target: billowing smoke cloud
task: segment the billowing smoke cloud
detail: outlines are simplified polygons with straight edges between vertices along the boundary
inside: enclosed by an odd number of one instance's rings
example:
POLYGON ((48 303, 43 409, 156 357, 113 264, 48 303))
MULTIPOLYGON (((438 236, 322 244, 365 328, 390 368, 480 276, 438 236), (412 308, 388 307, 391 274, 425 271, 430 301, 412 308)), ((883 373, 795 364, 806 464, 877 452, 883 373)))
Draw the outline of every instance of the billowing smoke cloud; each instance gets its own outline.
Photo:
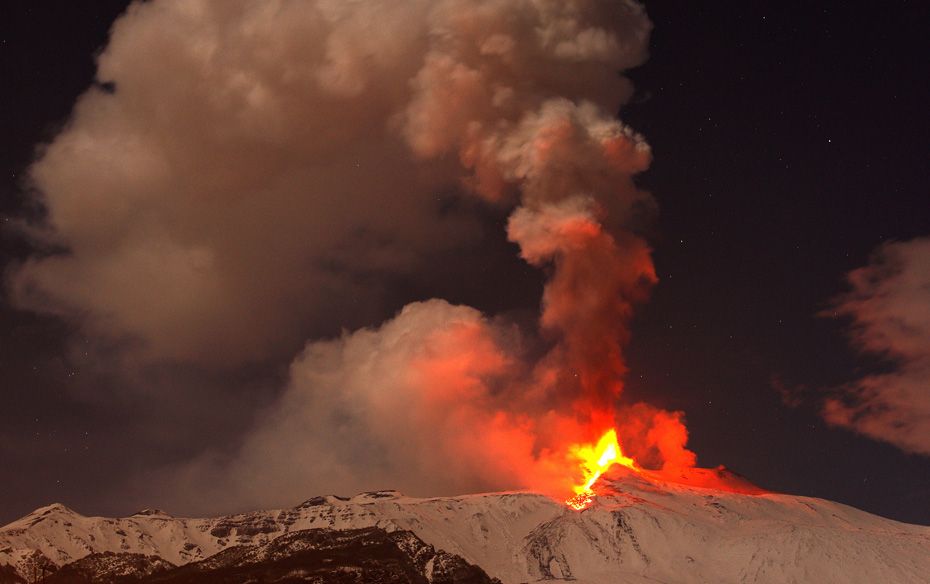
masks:
POLYGON ((98 78, 102 85, 82 95, 66 128, 45 150, 30 174, 49 219, 32 233, 37 241, 69 251, 33 259, 12 274, 12 290, 19 305, 76 319, 92 334, 136 342, 143 357, 236 365, 299 346, 301 332, 328 319, 336 303, 365 311, 376 299, 377 283, 384 275, 415 271, 423 257, 469 238, 468 224, 440 212, 436 191, 461 178, 458 164, 441 158, 451 148, 459 148, 477 189, 487 196, 502 196, 503 182, 534 169, 514 151, 522 142, 491 144, 516 132, 517 121, 553 96, 582 97, 613 106, 629 94, 629 83, 615 72, 643 61, 648 24, 639 7, 627 2, 391 2, 158 0, 134 4, 113 28, 111 42, 99 57, 98 78), (493 124, 515 126, 511 133, 493 124))
POLYGON ((853 271, 847 276, 851 290, 838 299, 835 310, 828 313, 852 317, 851 335, 855 344, 861 351, 885 358, 893 365, 890 371, 866 376, 850 384, 840 396, 826 401, 823 415, 830 423, 851 428, 870 437, 888 442, 908 451, 930 456, 930 238, 920 238, 905 242, 896 242, 883 245, 875 252, 869 265, 853 271))
POLYGON ((362 329, 332 340, 310 342, 291 368, 291 382, 280 400, 264 414, 232 461, 209 454, 164 474, 144 479, 163 493, 166 479, 173 487, 165 504, 179 510, 219 511, 265 505, 290 505, 313 493, 350 493, 390 487, 412 495, 439 495, 528 487, 558 497, 568 494, 574 466, 565 450, 566 445, 592 439, 592 429, 619 421, 618 432, 626 449, 646 466, 674 471, 695 465, 694 454, 684 448, 688 436, 679 414, 640 404, 618 410, 604 409, 594 423, 567 410, 554 409, 528 370, 520 332, 511 325, 485 317, 475 309, 435 300, 411 304, 377 329, 362 329))
POLYGON ((134 4, 115 24, 108 47, 100 54, 97 77, 102 84, 81 97, 66 128, 44 149, 30 176, 49 217, 31 233, 40 244, 67 248, 67 253, 37 256, 11 275, 13 297, 23 306, 76 319, 90 335, 134 344, 137 358, 229 366, 298 350, 306 330, 339 329, 328 315, 358 312, 361 325, 375 312, 379 284, 386 275, 411 273, 427 253, 437 253, 472 236, 468 222, 441 212, 435 192, 455 179, 450 165, 415 163, 390 119, 400 115, 411 98, 410 80, 419 69, 426 40, 425 2, 263 2, 159 0, 134 4))
POLYGON ((519 365, 506 347, 518 345, 514 330, 497 327, 474 309, 435 300, 407 305, 400 314, 377 329, 363 329, 334 340, 310 342, 291 368, 291 383, 282 397, 260 421, 233 462, 204 458, 187 465, 177 477, 180 500, 169 504, 182 508, 187 501, 184 492, 204 493, 204 486, 214 485, 205 498, 222 509, 233 505, 292 504, 311 493, 350 493, 380 488, 397 488, 411 494, 465 492, 527 484, 528 476, 513 476, 533 462, 532 420, 528 417, 516 423, 509 413, 525 397, 506 384, 519 365))
POLYGON ((327 341, 311 341, 291 367, 290 383, 278 403, 263 413, 233 459, 203 456, 174 474, 179 491, 218 484, 217 504, 287 502, 312 491, 399 487, 419 494, 508 487, 567 488, 566 447, 616 426, 633 453, 657 467, 678 468, 694 464, 680 415, 640 405, 618 412, 629 320, 656 280, 649 248, 635 232, 636 220, 655 204, 632 180, 651 160, 644 140, 614 117, 632 88, 617 72, 644 62, 651 23, 634 0, 246 1, 204 0, 189 2, 156 0, 134 5, 114 28, 111 42, 100 58, 98 78, 116 86, 91 90, 82 98, 68 127, 48 148, 32 173, 49 219, 34 235, 68 248, 68 253, 34 258, 13 274, 12 287, 22 305, 77 318, 92 334, 134 340, 146 358, 189 361, 200 365, 237 364, 278 349, 348 296, 363 306, 372 300, 366 282, 417 268, 421 257, 468 238, 467 219, 439 213, 434 193, 452 184, 493 204, 515 206, 506 231, 526 261, 548 271, 539 329, 545 346, 541 356, 511 325, 438 300, 409 305, 389 322, 327 341))

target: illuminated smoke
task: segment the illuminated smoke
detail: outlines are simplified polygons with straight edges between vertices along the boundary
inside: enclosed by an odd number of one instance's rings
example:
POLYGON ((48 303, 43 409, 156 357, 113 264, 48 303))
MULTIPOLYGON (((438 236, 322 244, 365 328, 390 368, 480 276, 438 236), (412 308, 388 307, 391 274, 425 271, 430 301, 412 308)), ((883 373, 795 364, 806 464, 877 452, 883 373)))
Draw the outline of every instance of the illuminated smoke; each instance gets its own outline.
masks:
POLYGON ((135 3, 114 27, 111 42, 100 57, 98 78, 115 84, 115 93, 94 89, 81 98, 69 126, 50 144, 31 172, 49 219, 33 236, 68 247, 70 253, 36 257, 12 274, 12 289, 21 305, 75 319, 92 335, 132 339, 142 359, 186 361, 202 367, 235 364, 286 350, 293 338, 349 296, 363 307, 376 300, 361 282, 420 269, 423 257, 469 238, 469 218, 440 214, 434 192, 451 184, 492 204, 514 206, 506 232, 527 262, 551 273, 543 293, 539 331, 548 348, 542 358, 529 357, 528 342, 514 326, 438 299, 410 305, 384 325, 309 342, 292 365, 289 385, 275 405, 261 414, 232 460, 207 454, 172 472, 179 507, 214 484, 214 505, 288 503, 310 492, 396 487, 418 494, 524 487, 555 491, 575 480, 565 468, 570 444, 591 441, 615 425, 625 452, 658 468, 693 465, 680 415, 640 405, 618 410, 631 313, 657 282, 648 246, 636 233, 637 221, 655 206, 651 196, 635 187, 633 176, 647 168, 651 154, 646 142, 614 116, 632 88, 618 72, 644 62, 651 23, 634 0, 243 1, 213 0, 135 3))
POLYGON ((822 315, 847 316, 852 318, 851 338, 861 351, 885 358, 893 365, 890 371, 865 376, 851 383, 836 396, 826 400, 823 414, 828 422, 849 428, 876 439, 888 442, 906 451, 930 455, 930 238, 920 238, 909 241, 884 244, 875 252, 869 264, 848 274, 849 292, 837 299, 835 308, 822 315))

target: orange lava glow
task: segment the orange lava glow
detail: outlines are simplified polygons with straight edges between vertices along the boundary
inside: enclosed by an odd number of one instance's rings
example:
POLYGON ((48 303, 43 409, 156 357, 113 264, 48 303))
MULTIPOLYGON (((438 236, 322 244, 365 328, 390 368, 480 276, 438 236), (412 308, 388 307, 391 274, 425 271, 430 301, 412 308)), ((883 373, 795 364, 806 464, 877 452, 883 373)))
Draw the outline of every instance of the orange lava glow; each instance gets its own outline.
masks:
POLYGON ((616 463, 637 471, 638 467, 633 459, 624 455, 617 438, 616 429, 610 429, 602 435, 596 444, 576 444, 570 448, 570 455, 578 460, 580 469, 584 478, 583 482, 572 487, 575 494, 565 501, 568 506, 579 511, 585 509, 593 502, 595 495, 592 487, 604 472, 616 463))

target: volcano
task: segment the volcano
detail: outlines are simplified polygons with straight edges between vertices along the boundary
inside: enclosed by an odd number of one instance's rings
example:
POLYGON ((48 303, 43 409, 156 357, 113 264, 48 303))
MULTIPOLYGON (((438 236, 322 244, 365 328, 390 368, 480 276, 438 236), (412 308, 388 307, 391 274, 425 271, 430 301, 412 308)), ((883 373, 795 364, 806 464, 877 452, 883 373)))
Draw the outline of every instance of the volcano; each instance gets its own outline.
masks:
POLYGON ((0 582, 34 582, 43 574, 48 582, 233 582, 251 578, 271 582, 441 582, 518 584, 535 581, 688 583, 849 582, 925 583, 930 572, 930 527, 905 524, 822 499, 763 492, 721 471, 705 471, 725 488, 713 488, 651 479, 616 465, 595 486, 596 496, 586 509, 577 512, 562 502, 533 492, 508 492, 417 499, 394 491, 367 492, 351 497, 316 496, 295 507, 210 518, 179 518, 151 509, 123 518, 85 517, 59 504, 44 507, 0 529, 0 582))

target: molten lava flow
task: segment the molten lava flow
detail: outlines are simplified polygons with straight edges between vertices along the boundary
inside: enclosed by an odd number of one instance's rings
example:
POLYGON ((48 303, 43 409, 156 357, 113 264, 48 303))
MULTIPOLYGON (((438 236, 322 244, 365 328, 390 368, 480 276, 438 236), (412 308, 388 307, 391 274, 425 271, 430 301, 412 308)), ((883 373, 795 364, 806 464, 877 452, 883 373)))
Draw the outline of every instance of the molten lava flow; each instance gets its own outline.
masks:
POLYGON ((639 470, 634 460, 624 455, 617 439, 616 430, 610 429, 601 436, 596 445, 582 444, 571 446, 570 455, 577 458, 584 478, 584 482, 573 487, 574 495, 565 501, 567 505, 579 511, 588 507, 592 502, 595 494, 592 488, 594 484, 605 471, 614 464, 619 464, 634 470, 639 470))

